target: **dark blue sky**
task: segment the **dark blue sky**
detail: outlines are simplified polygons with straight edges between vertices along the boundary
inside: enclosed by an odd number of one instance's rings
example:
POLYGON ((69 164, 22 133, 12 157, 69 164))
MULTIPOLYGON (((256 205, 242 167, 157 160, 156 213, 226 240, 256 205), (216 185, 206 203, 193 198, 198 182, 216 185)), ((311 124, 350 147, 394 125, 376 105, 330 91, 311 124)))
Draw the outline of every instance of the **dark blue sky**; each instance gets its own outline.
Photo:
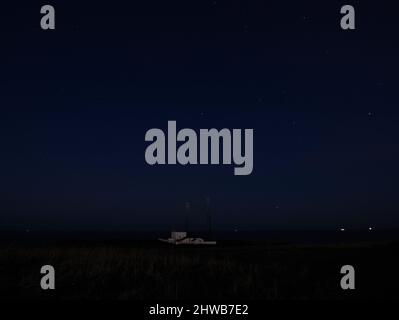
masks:
POLYGON ((274 2, 217 1, 163 2, 137 5, 130 1, 96 2, 50 1, 56 8, 56 31, 40 30, 40 4, 33 1, 5 8, 1 27, 0 140, 1 144, 0 173, 0 228, 44 229, 166 229, 184 224, 184 202, 191 202, 191 223, 199 229, 205 225, 205 198, 210 197, 216 228, 277 229, 303 229, 349 227, 399 227, 398 181, 399 177, 399 117, 397 91, 398 77, 398 20, 396 7, 386 1, 378 2, 350 1, 356 10, 356 31, 342 31, 339 26, 341 2, 282 1, 274 2), (144 161, 145 131, 155 127, 166 129, 168 120, 177 120, 178 128, 254 128, 254 170, 251 176, 235 177, 231 166, 148 166, 144 161))

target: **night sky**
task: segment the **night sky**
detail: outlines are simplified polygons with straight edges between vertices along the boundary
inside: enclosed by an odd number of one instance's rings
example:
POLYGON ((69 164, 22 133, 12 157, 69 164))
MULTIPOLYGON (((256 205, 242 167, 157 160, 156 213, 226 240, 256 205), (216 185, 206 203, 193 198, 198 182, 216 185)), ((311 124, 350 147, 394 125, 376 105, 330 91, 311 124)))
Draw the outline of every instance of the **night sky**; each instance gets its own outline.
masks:
POLYGON ((399 9, 392 2, 382 1, 189 1, 84 1, 48 1, 41 2, 28 1, 2 6, 0 30, 1 41, 0 102, 0 230, 127 230, 166 229, 184 224, 186 201, 191 205, 190 222, 196 229, 205 226, 206 198, 210 198, 215 229, 318 229, 399 227, 399 112, 398 105, 399 9), (254 170, 250 176, 233 176, 233 166, 183 166, 179 165, 149 166, 144 159, 146 131, 152 128, 167 129, 167 120, 176 120, 178 128, 254 128, 254 170), (56 9, 56 31, 43 31, 40 27, 40 6, 51 3, 56 9), (340 28, 340 7, 349 3, 356 8, 356 30, 345 31, 340 28))

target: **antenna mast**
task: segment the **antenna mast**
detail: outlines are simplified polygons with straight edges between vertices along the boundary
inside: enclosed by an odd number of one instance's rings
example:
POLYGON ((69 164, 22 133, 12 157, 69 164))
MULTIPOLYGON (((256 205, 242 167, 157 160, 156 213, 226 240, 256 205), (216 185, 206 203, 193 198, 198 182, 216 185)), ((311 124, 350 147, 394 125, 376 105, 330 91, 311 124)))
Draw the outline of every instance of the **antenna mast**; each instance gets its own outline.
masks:
POLYGON ((212 225, 211 208, 211 199, 208 195, 205 200, 206 202, 206 213, 208 225, 208 229, 209 235, 210 237, 212 233, 212 225))
POLYGON ((187 201, 185 204, 185 231, 188 232, 189 226, 189 215, 191 207, 190 202, 187 201))

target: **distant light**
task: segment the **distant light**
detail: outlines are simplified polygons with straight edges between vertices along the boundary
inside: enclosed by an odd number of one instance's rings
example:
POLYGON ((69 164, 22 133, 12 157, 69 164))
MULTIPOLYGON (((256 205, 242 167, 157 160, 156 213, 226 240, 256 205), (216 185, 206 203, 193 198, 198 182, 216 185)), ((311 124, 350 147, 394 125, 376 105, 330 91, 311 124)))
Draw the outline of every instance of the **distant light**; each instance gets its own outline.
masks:
POLYGON ((371 231, 374 229, 371 227, 369 227, 368 230, 371 231))
POLYGON ((345 228, 341 228, 341 229, 339 230, 343 232, 347 230, 345 228))

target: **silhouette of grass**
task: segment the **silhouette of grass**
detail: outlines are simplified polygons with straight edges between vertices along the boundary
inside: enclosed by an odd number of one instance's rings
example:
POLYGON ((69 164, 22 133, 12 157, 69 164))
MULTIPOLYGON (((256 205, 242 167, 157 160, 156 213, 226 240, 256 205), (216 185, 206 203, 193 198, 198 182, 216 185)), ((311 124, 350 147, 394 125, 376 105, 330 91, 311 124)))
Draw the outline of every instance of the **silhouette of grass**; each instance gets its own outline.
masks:
POLYGON ((263 244, 208 247, 198 248, 162 246, 157 244, 139 245, 117 245, 93 244, 89 245, 69 245, 41 247, 25 246, 0 247, 0 296, 4 298, 67 299, 196 299, 200 298, 221 299, 315 299, 368 298, 385 296, 398 297, 393 283, 399 283, 396 272, 399 263, 393 258, 396 247, 384 246, 275 246, 263 244), (345 264, 355 265, 357 270, 357 290, 350 294, 340 289, 340 267, 345 264), (40 289, 40 267, 46 264, 54 266, 56 273, 56 291, 44 291, 40 289), (378 261, 387 261, 383 272, 390 281, 384 284, 378 272, 378 261))

